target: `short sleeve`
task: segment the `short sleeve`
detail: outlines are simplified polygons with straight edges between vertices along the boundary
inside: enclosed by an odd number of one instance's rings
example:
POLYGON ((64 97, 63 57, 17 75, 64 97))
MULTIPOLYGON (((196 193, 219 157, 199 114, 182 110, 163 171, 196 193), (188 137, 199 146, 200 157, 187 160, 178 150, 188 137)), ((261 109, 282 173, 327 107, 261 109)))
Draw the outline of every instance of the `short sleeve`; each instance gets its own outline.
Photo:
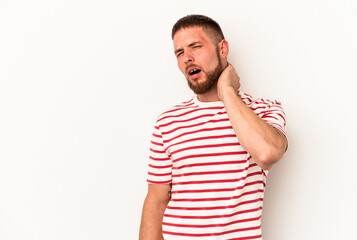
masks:
POLYGON ((285 112, 279 101, 266 99, 262 98, 255 99, 250 95, 246 93, 240 93, 243 102, 256 114, 262 119, 270 125, 278 129, 285 135, 286 135, 286 117, 285 112))
POLYGON ((284 110, 281 105, 280 102, 274 101, 269 104, 267 110, 262 114, 261 118, 269 124, 274 127, 278 129, 285 135, 286 135, 286 116, 284 110))
POLYGON ((172 160, 167 154, 164 148, 163 138, 160 130, 157 124, 156 124, 153 132, 151 141, 150 146, 149 160, 148 173, 147 182, 151 184, 167 184, 171 183, 172 179, 172 160))

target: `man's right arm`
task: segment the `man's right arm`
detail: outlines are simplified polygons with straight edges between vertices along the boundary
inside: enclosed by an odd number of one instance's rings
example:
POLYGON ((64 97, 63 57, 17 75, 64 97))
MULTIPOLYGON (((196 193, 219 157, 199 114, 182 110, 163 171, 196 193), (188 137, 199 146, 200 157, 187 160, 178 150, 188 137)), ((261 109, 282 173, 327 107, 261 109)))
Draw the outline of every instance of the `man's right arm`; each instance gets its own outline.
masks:
POLYGON ((140 231, 139 236, 139 240, 163 240, 162 229, 162 221, 164 212, 170 199, 171 184, 149 184, 148 188, 148 192, 146 198, 144 202, 141 221, 140 231))

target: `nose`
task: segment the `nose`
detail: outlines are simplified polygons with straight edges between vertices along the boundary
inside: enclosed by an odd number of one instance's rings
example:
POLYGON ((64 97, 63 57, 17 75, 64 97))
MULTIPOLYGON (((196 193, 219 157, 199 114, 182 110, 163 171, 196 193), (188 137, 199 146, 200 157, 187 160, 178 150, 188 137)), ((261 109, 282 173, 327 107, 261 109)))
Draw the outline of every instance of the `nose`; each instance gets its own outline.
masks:
POLYGON ((184 61, 185 63, 194 62, 194 58, 191 52, 189 51, 185 51, 184 54, 184 61))

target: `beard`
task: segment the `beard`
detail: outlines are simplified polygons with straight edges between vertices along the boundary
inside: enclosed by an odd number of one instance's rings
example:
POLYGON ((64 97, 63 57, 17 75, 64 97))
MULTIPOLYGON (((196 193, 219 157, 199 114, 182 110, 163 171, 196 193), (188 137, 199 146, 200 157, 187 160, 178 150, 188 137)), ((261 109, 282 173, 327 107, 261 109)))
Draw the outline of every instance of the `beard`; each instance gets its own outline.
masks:
POLYGON ((196 82, 196 83, 191 82, 189 78, 187 78, 187 82, 192 91, 196 94, 203 94, 207 92, 213 88, 217 83, 220 76, 223 70, 222 67, 222 62, 219 55, 218 48, 217 49, 217 55, 218 63, 216 67, 213 71, 209 72, 204 72, 206 76, 206 80, 200 83, 196 82))

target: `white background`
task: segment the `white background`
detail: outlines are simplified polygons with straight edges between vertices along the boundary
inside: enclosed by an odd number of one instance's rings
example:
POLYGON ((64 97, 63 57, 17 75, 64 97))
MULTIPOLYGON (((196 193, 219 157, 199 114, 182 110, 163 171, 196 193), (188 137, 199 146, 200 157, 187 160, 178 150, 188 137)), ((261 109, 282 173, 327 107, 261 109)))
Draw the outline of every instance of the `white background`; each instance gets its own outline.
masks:
POLYGON ((282 102, 288 117, 289 150, 282 160, 270 171, 264 206, 263 229, 264 240, 339 239, 351 239, 355 237, 356 195, 356 124, 354 120, 356 109, 357 4, 353 0, 295 1, 276 0, 270 1, 244 0, 226 1, 122 1, 114 0, 88 1, 81 0, 41 1, 2 1, 0 8, 0 239, 9 240, 52 240, 137 239, 142 205, 147 190, 146 177, 149 142, 156 117, 165 109, 192 96, 176 64, 170 36, 172 26, 180 17, 193 13, 206 14, 219 22, 230 45, 229 60, 240 74, 243 90, 255 96, 277 99, 282 102))

